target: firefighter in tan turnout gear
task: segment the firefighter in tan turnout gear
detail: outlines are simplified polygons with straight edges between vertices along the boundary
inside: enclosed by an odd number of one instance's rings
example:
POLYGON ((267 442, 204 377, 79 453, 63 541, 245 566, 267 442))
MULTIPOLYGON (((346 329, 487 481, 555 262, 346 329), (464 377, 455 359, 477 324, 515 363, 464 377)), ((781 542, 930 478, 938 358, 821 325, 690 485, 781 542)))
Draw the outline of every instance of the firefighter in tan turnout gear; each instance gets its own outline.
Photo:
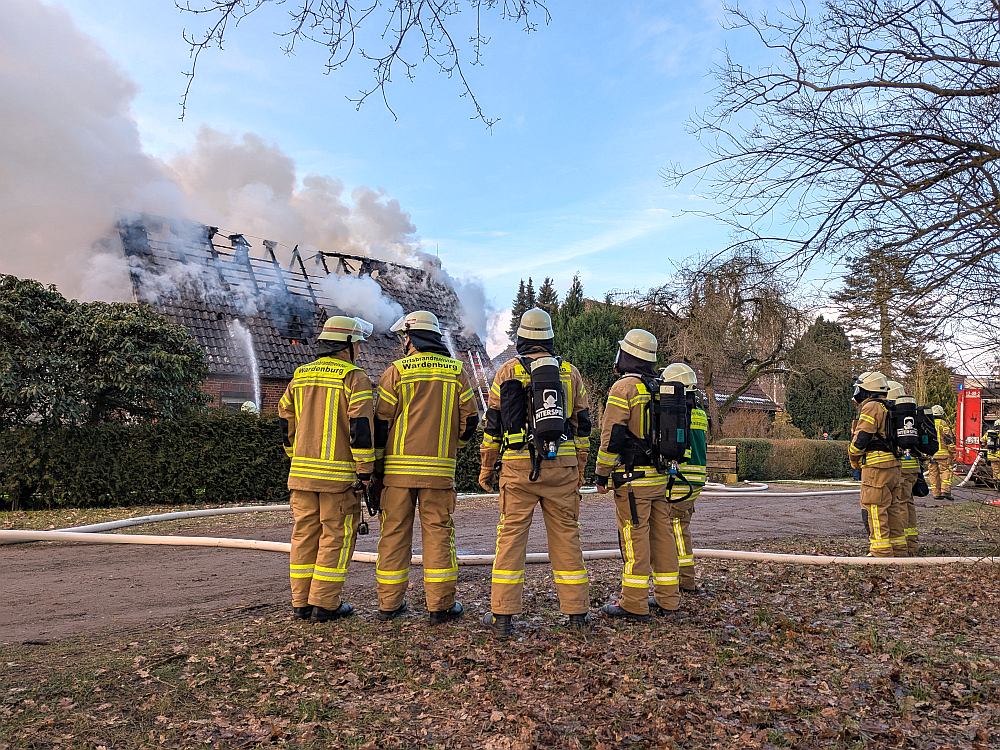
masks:
POLYGON ((615 369, 621 376, 611 387, 602 419, 601 440, 595 471, 597 487, 606 490, 610 478, 614 484, 614 495, 620 546, 624 563, 619 601, 604 606, 602 610, 607 616, 639 620, 648 620, 651 613, 662 615, 679 608, 677 552, 667 494, 668 475, 656 466, 651 400, 657 392, 655 367, 658 346, 656 337, 644 330, 634 329, 627 332, 619 346, 615 369), (655 596, 648 597, 651 576, 655 596))
POLYGON ((521 316, 516 342, 517 356, 500 366, 490 391, 481 456, 480 486, 491 492, 496 462, 502 462, 499 479, 499 516, 495 560, 492 572, 491 612, 483 620, 497 635, 505 636, 511 633, 513 615, 521 613, 527 539, 535 506, 541 503, 553 576, 562 612, 568 616, 571 627, 588 627, 589 579, 583 560, 579 524, 580 488, 589 450, 590 421, 588 397, 578 369, 555 356, 551 318, 546 311, 533 307, 521 316))
POLYGON ((376 446, 384 482, 376 577, 380 619, 389 620, 405 612, 414 520, 419 510, 422 534, 424 592, 431 625, 462 617, 464 607, 455 599, 458 571, 453 515, 456 499, 455 478, 457 450, 474 435, 479 419, 472 387, 461 361, 452 358, 443 341, 438 319, 433 313, 418 310, 403 317, 390 329, 401 336, 405 356, 389 366, 379 381, 375 424, 376 446))
POLYGON ((934 405, 931 412, 933 417, 937 434, 938 450, 930 460, 928 468, 928 479, 934 499, 942 499, 953 500, 951 489, 953 477, 953 465, 956 453, 954 433, 946 418, 945 411, 941 405, 934 405))
POLYGON ((855 382, 853 400, 860 405, 860 412, 848 448, 849 457, 852 468, 861 470, 861 505, 864 511, 870 542, 870 555, 880 557, 893 557, 889 518, 891 505, 899 502, 900 464, 889 441, 888 409, 885 400, 889 387, 887 379, 881 372, 865 372, 855 382))
POLYGON ((290 575, 293 611, 298 618, 325 621, 352 615, 353 607, 340 599, 354 547, 360 519, 360 501, 355 491, 356 482, 369 483, 374 465, 372 382, 355 363, 359 345, 371 333, 371 325, 359 319, 336 315, 327 320, 318 338, 319 359, 299 367, 278 404, 285 449, 291 460, 288 482, 293 520, 290 559, 290 575))
POLYGON ((704 487, 707 477, 707 436, 709 424, 708 416, 697 399, 697 376, 691 367, 683 363, 673 363, 661 372, 662 381, 681 382, 685 388, 690 415, 690 446, 683 461, 678 468, 690 486, 676 481, 671 485, 668 495, 679 564, 681 591, 691 593, 697 591, 695 579, 695 561, 690 526, 696 503, 704 487))
MULTIPOLYGON (((914 488, 921 476, 922 472, 919 456, 915 449, 899 449, 900 479, 898 495, 890 507, 889 516, 890 539, 895 557, 916 556, 918 543, 914 488)), ((904 385, 890 379, 887 383, 889 387, 886 398, 889 404, 899 409, 908 404, 916 414, 916 399, 906 395, 904 385)), ((916 436, 916 426, 913 432, 916 436)))

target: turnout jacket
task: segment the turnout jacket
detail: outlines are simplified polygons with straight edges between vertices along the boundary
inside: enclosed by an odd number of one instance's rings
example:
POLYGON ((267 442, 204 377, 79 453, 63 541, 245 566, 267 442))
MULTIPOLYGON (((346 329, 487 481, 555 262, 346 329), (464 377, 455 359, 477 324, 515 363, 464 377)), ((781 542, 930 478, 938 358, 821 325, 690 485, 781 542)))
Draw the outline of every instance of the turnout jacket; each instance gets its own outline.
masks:
POLYGON ((279 416, 282 421, 285 449, 291 460, 288 482, 288 489, 334 493, 346 491, 361 475, 370 475, 374 467, 375 454, 373 440, 373 396, 371 382, 363 370, 351 362, 332 356, 325 356, 297 368, 279 403, 279 416))
POLYGON ((866 399, 860 406, 860 414, 856 422, 848 450, 851 466, 856 469, 864 467, 877 468, 897 468, 901 465, 895 454, 891 451, 888 441, 888 430, 887 423, 889 412, 884 401, 877 399, 866 399))
MULTIPOLYGON (((563 360, 560 370, 560 379, 564 393, 568 426, 571 433, 568 440, 559 446, 556 459, 542 460, 542 466, 565 467, 576 467, 585 465, 589 454, 589 439, 592 428, 589 410, 589 398, 581 376, 576 367, 563 360)), ((501 384, 516 379, 525 387, 530 383, 530 375, 518 358, 512 358, 502 365, 497 372, 490 390, 481 453, 481 470, 492 470, 504 441, 504 427, 501 423, 501 384)), ((526 449, 504 449, 503 460, 511 470, 528 475, 531 470, 530 452, 526 449)), ((533 352, 524 356, 530 360, 550 355, 544 352, 533 352)))
POLYGON ((937 460, 952 460, 955 454, 955 439, 953 430, 945 418, 935 418, 935 426, 939 449, 932 457, 937 460))
MULTIPOLYGON (((621 446, 615 439, 622 428, 615 430, 616 426, 625 426, 632 437, 647 444, 650 430, 650 408, 651 394, 641 378, 635 375, 625 375, 617 380, 610 389, 602 420, 600 445, 594 473, 602 477, 608 477, 618 468, 624 469, 625 458, 621 452, 621 446)), ((650 464, 648 452, 645 456, 635 458, 634 470, 644 476, 635 478, 630 484, 634 486, 666 487, 668 476, 660 473, 650 464)))
POLYGON ((696 403, 690 410, 690 446, 686 452, 684 462, 679 465, 680 471, 696 490, 703 488, 706 482, 707 474, 707 434, 709 423, 708 414, 696 403))
POLYGON ((376 450, 381 463, 384 456, 384 485, 392 487, 454 489, 457 452, 475 433, 479 420, 473 389, 461 361, 438 353, 416 352, 394 362, 380 378, 376 411, 376 450))
POLYGON ((1000 432, 995 428, 991 428, 983 435, 982 442, 982 446, 986 449, 987 453, 986 457, 988 461, 1000 461, 1000 432))

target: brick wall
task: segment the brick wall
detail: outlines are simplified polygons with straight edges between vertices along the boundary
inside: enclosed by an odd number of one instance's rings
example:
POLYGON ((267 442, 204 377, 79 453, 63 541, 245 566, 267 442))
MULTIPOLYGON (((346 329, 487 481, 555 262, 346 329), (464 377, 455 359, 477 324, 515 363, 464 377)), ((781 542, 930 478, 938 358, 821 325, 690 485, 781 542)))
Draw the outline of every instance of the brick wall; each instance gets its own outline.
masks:
MULTIPOLYGON (((244 377, 210 375, 202 385, 202 390, 211 397, 211 404, 216 407, 227 406, 231 408, 238 408, 244 401, 253 400, 253 387, 251 381, 244 377)), ((261 385, 262 413, 276 413, 278 403, 288 382, 283 379, 263 379, 261 385)))

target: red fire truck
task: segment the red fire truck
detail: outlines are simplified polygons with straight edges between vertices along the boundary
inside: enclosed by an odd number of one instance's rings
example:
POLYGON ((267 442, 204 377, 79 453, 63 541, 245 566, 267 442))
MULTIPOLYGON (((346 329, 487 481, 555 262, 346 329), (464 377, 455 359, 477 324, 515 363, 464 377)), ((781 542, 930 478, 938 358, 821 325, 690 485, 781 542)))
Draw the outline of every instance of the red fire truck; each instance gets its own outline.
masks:
POLYGON ((981 436, 1000 416, 1000 388, 960 388, 957 395, 956 440, 957 460, 959 464, 971 465, 977 458, 981 436))

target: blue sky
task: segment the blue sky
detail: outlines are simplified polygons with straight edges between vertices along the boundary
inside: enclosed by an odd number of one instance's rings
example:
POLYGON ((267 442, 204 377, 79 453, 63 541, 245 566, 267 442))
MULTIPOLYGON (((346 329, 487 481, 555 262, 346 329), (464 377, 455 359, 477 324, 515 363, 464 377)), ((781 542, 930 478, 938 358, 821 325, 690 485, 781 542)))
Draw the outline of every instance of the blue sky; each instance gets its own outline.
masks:
POLYGON ((710 68, 725 44, 731 48, 748 41, 720 27, 718 2, 707 0, 684 3, 640 1, 551 3, 552 23, 529 36, 512 26, 495 26, 484 64, 468 73, 486 112, 503 118, 490 132, 475 119, 457 84, 427 67, 418 68, 415 81, 396 80, 389 92, 398 121, 375 99, 357 111, 347 98, 368 81, 364 61, 329 76, 323 75, 321 50, 303 47, 295 57, 285 57, 273 32, 285 21, 281 6, 240 27, 222 52, 204 56, 185 122, 177 120, 188 52, 180 31, 201 21, 174 9, 172 0, 59 0, 82 30, 93 37, 139 87, 133 108, 145 149, 165 159, 190 146, 200 125, 235 133, 252 131, 277 144, 295 159, 300 171, 332 175, 348 184, 381 187, 409 212, 427 250, 438 251, 449 272, 481 276, 491 303, 505 308, 521 275, 553 276, 561 289, 579 271, 590 295, 663 283, 669 278, 673 261, 725 245, 727 231, 719 224, 681 212, 706 205, 696 197, 665 185, 659 170, 673 162, 694 163, 704 156, 696 139, 685 131, 687 118, 710 103, 710 68))

